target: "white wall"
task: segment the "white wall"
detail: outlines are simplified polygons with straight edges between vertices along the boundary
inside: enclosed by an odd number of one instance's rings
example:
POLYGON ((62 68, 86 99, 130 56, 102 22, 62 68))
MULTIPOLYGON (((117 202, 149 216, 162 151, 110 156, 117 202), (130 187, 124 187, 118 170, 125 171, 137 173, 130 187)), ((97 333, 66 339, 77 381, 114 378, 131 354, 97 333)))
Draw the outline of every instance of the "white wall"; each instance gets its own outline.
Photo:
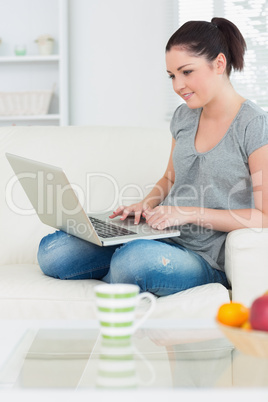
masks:
POLYGON ((174 28, 167 24, 167 13, 174 4, 173 0, 69 0, 70 80, 70 125, 101 125, 166 127, 169 123, 166 119, 167 107, 167 85, 172 92, 170 81, 168 85, 165 63, 165 45, 174 28))
MULTIPOLYGON (((170 22, 173 9, 175 14, 175 0, 67 0, 69 4, 69 77, 70 118, 70 125, 97 125, 165 127, 169 125, 167 118, 167 93, 172 91, 171 83, 167 76, 165 62, 165 46, 168 39, 175 29, 170 22)), ((55 39, 55 53, 57 53, 59 36, 58 27, 58 0, 0 0, 0 36, 3 40, 0 50, 0 55, 10 56, 14 55, 14 46, 18 43, 26 43, 28 56, 39 53, 34 39, 41 34, 49 32, 55 39)), ((10 64, 1 64, 0 91, 16 91, 40 89, 51 89, 53 83, 58 81, 56 63, 20 64, 16 63, 10 64)), ((57 112, 58 104, 54 102, 49 112, 57 112)))

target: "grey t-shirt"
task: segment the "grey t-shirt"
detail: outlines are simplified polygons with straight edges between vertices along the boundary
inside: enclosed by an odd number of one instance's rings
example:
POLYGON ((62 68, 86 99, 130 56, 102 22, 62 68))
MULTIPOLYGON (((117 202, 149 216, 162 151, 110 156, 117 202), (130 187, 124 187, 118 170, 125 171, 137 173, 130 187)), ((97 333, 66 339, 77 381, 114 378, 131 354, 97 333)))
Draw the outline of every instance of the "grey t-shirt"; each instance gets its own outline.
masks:
MULTIPOLYGON (((254 208, 251 178, 248 163, 248 157, 252 152, 268 143, 268 114, 252 102, 246 99, 224 136, 216 146, 207 152, 201 153, 197 152, 195 146, 195 138, 202 109, 191 109, 185 104, 180 105, 176 110, 171 121, 171 132, 176 141, 173 157, 173 161, 175 173, 175 182, 170 192, 162 204, 177 206, 192 206, 216 209, 233 209, 254 208)), ((224 270, 224 250, 227 233, 214 230, 197 225, 188 224, 181 226, 181 236, 172 240, 179 244, 192 250, 199 254, 214 268, 224 270)))

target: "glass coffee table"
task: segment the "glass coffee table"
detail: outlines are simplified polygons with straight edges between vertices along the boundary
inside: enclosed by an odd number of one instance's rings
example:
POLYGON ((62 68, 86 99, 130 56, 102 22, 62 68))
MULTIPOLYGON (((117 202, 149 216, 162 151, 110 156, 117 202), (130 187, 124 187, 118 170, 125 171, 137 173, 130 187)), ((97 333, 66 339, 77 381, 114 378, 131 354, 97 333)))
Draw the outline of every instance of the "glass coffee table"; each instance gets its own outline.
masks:
POLYGON ((258 401, 268 400, 268 360, 243 354, 235 349, 231 343, 227 340, 213 321, 201 320, 149 320, 128 340, 111 341, 103 339, 99 332, 98 321, 2 321, 0 339, 0 393, 15 394, 19 392, 70 392, 78 398, 89 392, 104 396, 106 390, 122 397, 125 393, 138 392, 145 396, 153 393, 158 396, 169 393, 179 395, 198 392, 199 399, 208 392, 211 397, 217 395, 217 399, 226 392, 230 392, 239 397, 244 393, 246 397, 258 397, 258 401))

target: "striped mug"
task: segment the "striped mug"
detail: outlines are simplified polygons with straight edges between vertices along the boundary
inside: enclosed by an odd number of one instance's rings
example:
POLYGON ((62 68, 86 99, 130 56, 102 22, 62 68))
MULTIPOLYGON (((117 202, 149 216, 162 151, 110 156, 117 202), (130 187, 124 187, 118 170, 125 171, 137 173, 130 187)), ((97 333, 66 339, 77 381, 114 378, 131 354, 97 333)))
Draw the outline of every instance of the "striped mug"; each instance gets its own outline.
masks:
POLYGON ((137 285, 125 284, 102 284, 94 287, 96 304, 101 333, 104 338, 111 339, 125 339, 130 337, 136 330, 149 316, 155 308, 156 300, 155 296, 148 292, 139 293, 140 289, 137 285), (145 312, 141 318, 135 319, 136 312, 135 311, 136 307, 141 300, 142 299, 149 299, 150 303, 149 309, 145 312))

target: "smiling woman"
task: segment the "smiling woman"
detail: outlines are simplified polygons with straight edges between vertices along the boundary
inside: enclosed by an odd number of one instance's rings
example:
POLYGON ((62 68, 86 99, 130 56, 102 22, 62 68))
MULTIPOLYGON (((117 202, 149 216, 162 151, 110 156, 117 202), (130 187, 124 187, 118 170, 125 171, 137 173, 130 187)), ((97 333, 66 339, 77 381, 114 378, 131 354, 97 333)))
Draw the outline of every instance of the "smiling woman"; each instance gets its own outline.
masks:
POLYGON ((192 55, 182 47, 174 46, 171 50, 166 53, 167 72, 172 80, 173 88, 177 95, 179 95, 187 104, 191 108, 201 107, 209 102, 216 92, 221 90, 222 80, 229 80, 223 74, 226 68, 226 59, 223 53, 220 53, 213 62, 209 62, 205 57, 190 56, 192 55))
POLYGON ((171 123, 172 147, 166 170, 149 194, 141 202, 128 206, 122 205, 111 214, 110 218, 120 217, 124 221, 130 214, 134 214, 135 223, 139 224, 142 216, 153 229, 163 229, 179 225, 181 236, 159 241, 142 239, 129 242, 119 247, 106 248, 105 252, 98 246, 60 235, 55 243, 56 234, 46 238, 41 242, 38 256, 40 267, 48 274, 56 277, 61 269, 61 278, 70 278, 76 265, 76 274, 83 271, 83 278, 101 279, 109 283, 129 283, 138 285, 142 291, 149 291, 159 296, 164 296, 196 286, 214 282, 219 282, 228 288, 228 283, 224 270, 225 240, 228 232, 242 228, 259 228, 268 227, 268 115, 252 102, 238 94, 231 84, 229 77, 231 70, 241 70, 244 64, 245 40, 236 26, 228 20, 214 17, 211 22, 201 21, 190 21, 178 29, 171 37, 166 48, 166 61, 168 73, 172 79, 174 92, 186 101, 175 110, 171 123), (53 253, 47 254, 53 241, 53 253))

